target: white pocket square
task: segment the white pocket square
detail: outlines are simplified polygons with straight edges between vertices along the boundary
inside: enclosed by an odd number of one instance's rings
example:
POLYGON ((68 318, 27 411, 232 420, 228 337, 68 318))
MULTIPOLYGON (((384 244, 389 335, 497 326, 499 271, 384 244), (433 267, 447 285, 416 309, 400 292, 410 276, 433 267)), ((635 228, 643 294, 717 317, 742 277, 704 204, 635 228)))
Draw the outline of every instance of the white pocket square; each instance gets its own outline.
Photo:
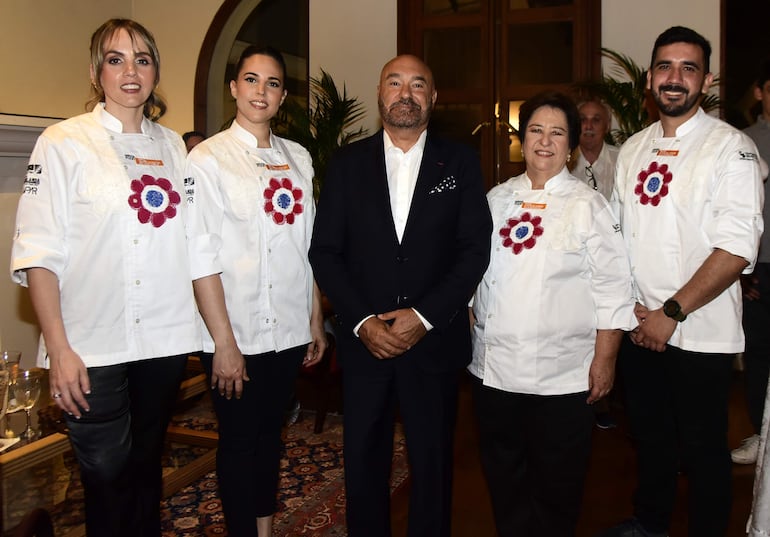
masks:
POLYGON ((429 191, 429 195, 436 194, 455 189, 458 185, 454 176, 448 176, 443 179, 429 191))

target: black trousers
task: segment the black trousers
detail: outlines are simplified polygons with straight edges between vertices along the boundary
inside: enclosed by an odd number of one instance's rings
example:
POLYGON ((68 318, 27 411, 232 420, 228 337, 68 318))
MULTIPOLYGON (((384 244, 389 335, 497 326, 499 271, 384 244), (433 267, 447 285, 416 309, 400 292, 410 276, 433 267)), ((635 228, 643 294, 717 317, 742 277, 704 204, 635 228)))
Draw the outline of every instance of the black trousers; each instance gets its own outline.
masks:
POLYGON ((666 351, 658 353, 635 346, 625 337, 618 367, 624 381, 627 411, 638 460, 638 486, 634 498, 635 515, 646 529, 653 532, 666 532, 669 528, 675 500, 679 468, 684 470, 689 481, 688 532, 691 537, 726 536, 731 506, 732 466, 727 440, 729 385, 734 354, 710 354, 689 352, 669 345, 666 351))
POLYGON ((497 532, 500 537, 569 537, 574 535, 581 507, 584 485, 589 459, 594 415, 591 407, 586 403, 588 393, 548 396, 513 393, 484 386, 479 378, 472 376, 474 408, 479 428, 479 444, 481 461, 490 493, 497 532))
POLYGON ((347 508, 346 515, 348 537, 390 537, 390 476, 392 460, 395 412, 397 407, 404 425, 410 469, 410 492, 408 537, 450 537, 453 452, 453 437, 457 408, 459 371, 438 373, 421 370, 410 356, 383 362, 377 372, 360 373, 343 370, 344 416, 344 459, 347 508))
POLYGON ((162 492, 162 478, 161 459, 165 435, 187 360, 186 355, 153 359, 111 366, 87 368, 92 391, 86 398, 90 406, 90 412, 84 413, 79 420, 65 414, 71 443, 79 463, 85 496, 86 532, 89 537, 135 536, 160 537, 160 504, 162 492))
POLYGON ((743 300, 743 324, 746 340, 744 355, 746 393, 749 416, 756 434, 760 434, 766 394, 770 372, 770 263, 757 263, 753 275, 757 279, 760 296, 758 300, 743 300))
MULTIPOLYGON (((215 390, 211 391, 214 408, 218 418, 219 438, 217 457, 217 471, 219 491, 229 537, 253 537, 257 535, 256 518, 272 515, 276 509, 280 459, 282 448, 281 433, 286 407, 292 392, 298 371, 306 352, 306 345, 284 351, 245 356, 246 368, 250 381, 245 382, 241 398, 228 400, 215 390)), ((210 384, 213 355, 205 352, 200 358, 210 384)))

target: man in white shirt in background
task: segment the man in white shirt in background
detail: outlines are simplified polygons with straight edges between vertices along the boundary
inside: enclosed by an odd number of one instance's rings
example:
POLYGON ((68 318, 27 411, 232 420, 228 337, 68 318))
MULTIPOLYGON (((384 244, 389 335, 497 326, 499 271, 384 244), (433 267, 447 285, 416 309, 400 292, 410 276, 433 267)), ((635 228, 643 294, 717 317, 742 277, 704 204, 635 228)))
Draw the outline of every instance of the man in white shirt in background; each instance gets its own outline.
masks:
POLYGON ((604 139, 609 132, 611 123, 611 113, 607 105, 595 98, 578 103, 581 122, 581 133, 578 147, 572 160, 573 164, 571 171, 574 176, 582 180, 598 191, 609 201, 614 187, 615 175, 615 166, 619 150, 616 146, 605 143, 604 139))
MULTIPOLYGON (((597 97, 592 97, 577 103, 581 124, 581 131, 578 148, 574 152, 573 157, 568 165, 573 176, 585 182, 600 193, 609 201, 611 197, 615 181, 615 169, 619 148, 604 141, 610 130, 612 114, 608 106, 597 97)), ((595 423, 600 429, 608 429, 616 427, 616 422, 612 416, 610 410, 609 396, 601 399, 594 404, 595 423)))

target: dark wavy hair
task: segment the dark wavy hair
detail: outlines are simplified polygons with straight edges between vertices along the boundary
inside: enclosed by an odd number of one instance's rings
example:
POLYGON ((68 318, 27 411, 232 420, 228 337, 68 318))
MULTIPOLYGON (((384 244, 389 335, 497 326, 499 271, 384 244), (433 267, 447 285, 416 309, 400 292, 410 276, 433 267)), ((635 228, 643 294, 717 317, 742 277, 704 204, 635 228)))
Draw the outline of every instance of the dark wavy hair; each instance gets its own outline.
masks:
POLYGON ((659 35, 655 42, 652 52, 651 57, 650 67, 653 68, 658 48, 676 43, 686 43, 698 46, 702 49, 704 60, 704 73, 710 73, 710 58, 712 50, 710 43, 707 39, 697 32, 689 28, 681 26, 675 26, 669 28, 659 35))
POLYGON ((156 121, 166 113, 167 106, 164 100, 155 92, 160 79, 160 55, 154 37, 144 26, 130 19, 115 18, 107 21, 98 28, 91 37, 90 51, 91 55, 91 62, 95 75, 91 90, 92 95, 86 105, 86 110, 92 110, 97 103, 106 101, 104 91, 100 84, 100 78, 102 72, 106 45, 122 28, 130 35, 133 44, 140 40, 147 44, 155 69, 154 88, 144 106, 144 115, 152 121, 156 121))
POLYGON ((233 78, 237 79, 245 61, 252 56, 257 55, 265 55, 275 60, 280 66, 282 73, 282 78, 285 84, 287 70, 284 58, 280 51, 274 48, 269 46, 250 45, 245 48, 241 54, 235 69, 233 78))
POLYGON ((568 137, 569 147, 572 152, 578 146, 581 129, 581 123, 579 113, 576 105, 570 97, 562 93, 554 91, 546 91, 538 94, 525 101, 520 107, 519 116, 519 137, 523 146, 526 135, 527 128, 532 116, 537 109, 545 106, 561 110, 566 116, 568 128, 568 137))

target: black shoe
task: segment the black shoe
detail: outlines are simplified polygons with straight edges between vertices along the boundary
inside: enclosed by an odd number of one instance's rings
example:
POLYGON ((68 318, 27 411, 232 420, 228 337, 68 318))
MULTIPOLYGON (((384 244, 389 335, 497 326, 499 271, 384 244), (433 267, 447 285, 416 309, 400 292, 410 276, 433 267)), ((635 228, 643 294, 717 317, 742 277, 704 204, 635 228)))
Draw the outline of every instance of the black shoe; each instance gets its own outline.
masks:
POLYGON ((668 537, 667 533, 661 533, 646 531, 636 518, 632 518, 618 525, 597 534, 595 537, 668 537))

